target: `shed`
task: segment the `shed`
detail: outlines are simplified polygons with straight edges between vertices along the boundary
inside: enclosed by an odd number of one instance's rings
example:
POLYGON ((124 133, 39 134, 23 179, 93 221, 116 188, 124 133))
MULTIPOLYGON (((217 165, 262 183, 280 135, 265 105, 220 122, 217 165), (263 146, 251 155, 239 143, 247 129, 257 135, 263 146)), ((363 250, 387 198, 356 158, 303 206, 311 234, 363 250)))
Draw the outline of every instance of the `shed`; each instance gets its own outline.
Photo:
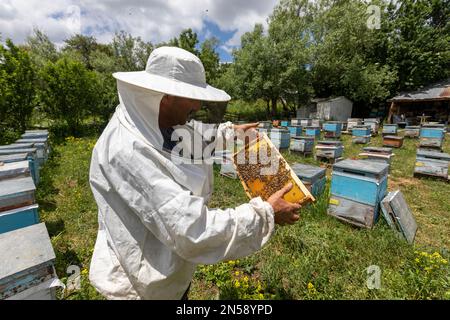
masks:
POLYGON ((315 118, 316 118, 328 121, 347 121, 347 119, 351 117, 352 113, 353 103, 352 101, 343 96, 338 96, 340 97, 321 99, 313 99, 312 101, 316 106, 315 118))
POLYGON ((448 79, 434 84, 415 91, 408 92, 404 92, 399 95, 388 100, 390 104, 389 112, 387 121, 390 123, 395 123, 406 120, 407 125, 412 125, 421 124, 421 121, 434 121, 448 124, 450 120, 450 78, 448 79))

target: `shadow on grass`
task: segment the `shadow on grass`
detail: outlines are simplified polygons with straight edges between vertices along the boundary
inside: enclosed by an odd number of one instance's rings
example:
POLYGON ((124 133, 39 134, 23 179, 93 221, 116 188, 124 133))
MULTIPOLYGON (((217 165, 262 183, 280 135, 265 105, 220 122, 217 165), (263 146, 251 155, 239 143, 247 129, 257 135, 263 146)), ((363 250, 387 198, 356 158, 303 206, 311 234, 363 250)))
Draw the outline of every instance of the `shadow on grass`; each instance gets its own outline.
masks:
POLYGON ((52 238, 52 237, 56 236, 65 230, 65 223, 60 217, 58 220, 52 221, 46 221, 45 223, 50 237, 52 238))

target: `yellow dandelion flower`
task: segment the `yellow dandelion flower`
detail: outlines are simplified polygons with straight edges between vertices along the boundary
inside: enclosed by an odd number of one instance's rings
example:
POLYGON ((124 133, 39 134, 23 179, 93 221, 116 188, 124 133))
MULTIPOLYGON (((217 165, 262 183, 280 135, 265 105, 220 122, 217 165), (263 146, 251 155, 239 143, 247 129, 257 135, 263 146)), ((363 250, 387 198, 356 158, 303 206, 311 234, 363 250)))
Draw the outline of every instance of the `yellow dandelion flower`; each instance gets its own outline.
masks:
POLYGON ((416 263, 419 263, 420 261, 417 257, 415 260, 416 263))
POLYGON ((310 281, 307 286, 308 289, 310 290, 314 289, 314 286, 310 281))
POLYGON ((88 274, 88 270, 87 269, 83 269, 81 272, 82 275, 87 275, 88 274))
POLYGON ((238 276, 239 276, 240 272, 239 271, 235 271, 235 275, 238 276))
POLYGON ((445 259, 442 259, 441 262, 442 264, 446 264, 449 262, 445 259))
POLYGON ((240 287, 240 283, 237 279, 234 283, 234 285, 237 289, 238 288, 240 287))
POLYGON ((246 275, 243 279, 244 282, 248 282, 249 280, 249 279, 246 275))
POLYGON ((260 293, 258 296, 259 299, 264 299, 264 295, 260 293))

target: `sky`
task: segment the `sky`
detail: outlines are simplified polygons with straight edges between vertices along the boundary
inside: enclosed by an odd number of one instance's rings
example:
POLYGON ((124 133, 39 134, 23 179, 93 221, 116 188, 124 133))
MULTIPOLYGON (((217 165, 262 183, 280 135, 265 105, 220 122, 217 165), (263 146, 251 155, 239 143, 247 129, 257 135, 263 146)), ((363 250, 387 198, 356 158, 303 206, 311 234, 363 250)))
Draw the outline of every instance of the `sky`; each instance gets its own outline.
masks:
POLYGON ((58 47, 62 46, 64 40, 77 33, 96 37, 99 42, 105 43, 110 41, 116 31, 124 30, 135 36, 140 36, 143 40, 157 43, 168 40, 179 35, 182 30, 190 28, 197 33, 200 41, 213 36, 219 39, 220 43, 217 49, 222 62, 231 61, 231 50, 240 45, 240 38, 242 34, 253 29, 255 23, 261 23, 267 27, 267 20, 278 0, 125 0, 11 0, 0 0, 0 36, 2 41, 10 37, 17 44, 25 42, 27 37, 32 34, 33 28, 37 28, 45 32, 58 47))

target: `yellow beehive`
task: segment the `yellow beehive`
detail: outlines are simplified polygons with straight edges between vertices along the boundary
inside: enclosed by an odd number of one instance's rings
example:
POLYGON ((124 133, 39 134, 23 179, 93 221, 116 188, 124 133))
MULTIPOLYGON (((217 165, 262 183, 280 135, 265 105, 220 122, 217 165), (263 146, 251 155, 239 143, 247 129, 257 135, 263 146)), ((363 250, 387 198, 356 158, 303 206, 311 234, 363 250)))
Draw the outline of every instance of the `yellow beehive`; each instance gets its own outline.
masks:
POLYGON ((247 195, 251 198, 260 196, 263 200, 267 200, 272 194, 279 190, 291 181, 293 186, 291 190, 282 197, 287 201, 293 203, 298 203, 303 204, 315 201, 312 195, 300 180, 279 152, 272 143, 265 133, 261 133, 258 138, 247 144, 233 156, 233 160, 236 170, 247 195), (277 170, 269 173, 260 170, 265 167, 266 171, 270 166, 269 161, 278 161, 277 170), (261 164, 259 155, 262 147, 267 153, 266 164, 261 164), (253 155, 256 160, 255 164, 249 160, 253 155), (241 161, 245 158, 245 162, 241 161))

